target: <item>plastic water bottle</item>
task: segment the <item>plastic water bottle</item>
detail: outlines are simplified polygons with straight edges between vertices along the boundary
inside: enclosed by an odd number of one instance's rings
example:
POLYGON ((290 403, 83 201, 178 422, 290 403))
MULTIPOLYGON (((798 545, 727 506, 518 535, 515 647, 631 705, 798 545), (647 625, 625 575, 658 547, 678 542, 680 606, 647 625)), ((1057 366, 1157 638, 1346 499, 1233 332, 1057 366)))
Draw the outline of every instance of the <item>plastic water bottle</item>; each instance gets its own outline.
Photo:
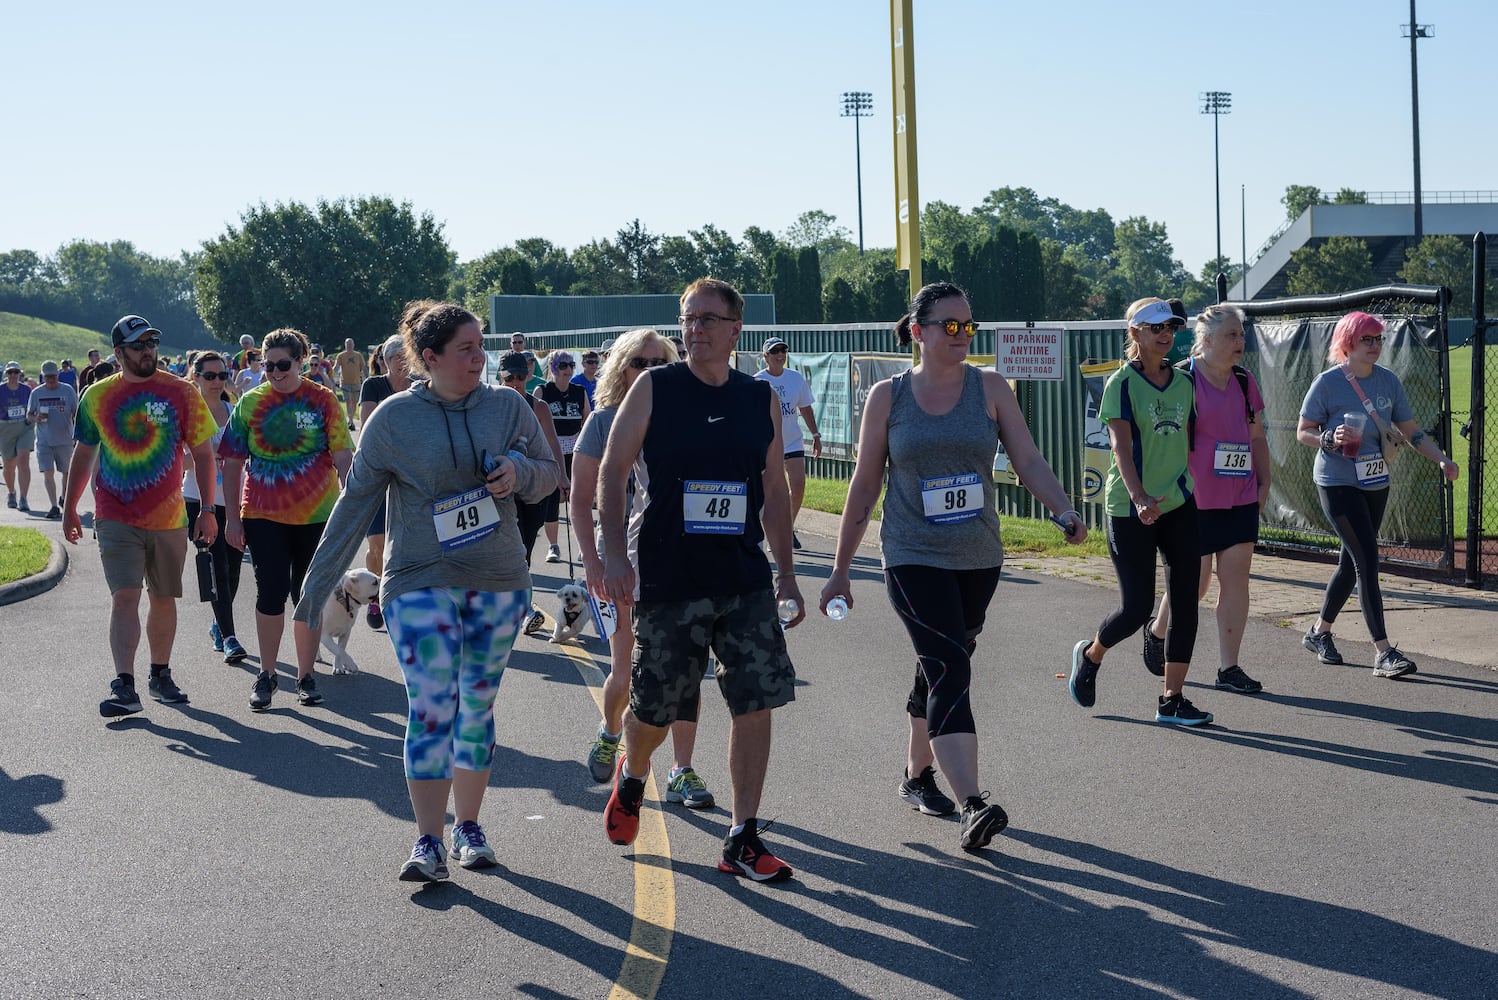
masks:
POLYGON ((841 621, 849 614, 849 606, 845 597, 841 596, 836 596, 829 601, 826 608, 827 617, 835 621, 841 621))
POLYGON ((780 622, 783 628, 798 615, 800 609, 798 604, 795 600, 787 598, 779 601, 777 605, 777 614, 780 622))

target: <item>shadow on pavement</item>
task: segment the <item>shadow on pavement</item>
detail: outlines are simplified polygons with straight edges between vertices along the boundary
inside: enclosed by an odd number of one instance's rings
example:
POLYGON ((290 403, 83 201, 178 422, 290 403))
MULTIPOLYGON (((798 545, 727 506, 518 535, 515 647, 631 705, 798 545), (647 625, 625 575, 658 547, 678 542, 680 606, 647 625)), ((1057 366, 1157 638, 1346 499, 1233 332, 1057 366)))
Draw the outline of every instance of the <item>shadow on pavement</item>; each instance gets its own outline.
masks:
POLYGON ((40 813, 40 807, 60 802, 65 796, 63 779, 54 776, 39 774, 13 778, 0 766, 0 833, 27 835, 43 834, 53 830, 53 824, 40 813))

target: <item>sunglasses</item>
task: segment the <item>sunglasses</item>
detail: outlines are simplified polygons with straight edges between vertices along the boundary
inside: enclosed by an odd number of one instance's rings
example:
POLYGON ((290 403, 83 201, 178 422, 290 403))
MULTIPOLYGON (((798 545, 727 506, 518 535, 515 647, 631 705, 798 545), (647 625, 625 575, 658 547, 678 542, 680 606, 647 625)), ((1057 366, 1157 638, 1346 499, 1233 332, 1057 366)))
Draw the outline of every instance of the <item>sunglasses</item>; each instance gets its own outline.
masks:
POLYGON ((950 337, 956 337, 959 332, 964 333, 970 340, 978 330, 978 324, 974 321, 960 321, 953 319, 949 319, 929 324, 917 324, 923 326, 934 325, 940 327, 950 337))
POLYGON ((1358 339, 1360 344, 1366 346, 1382 346, 1385 339, 1383 336, 1362 336, 1358 339))
POLYGON ((148 350, 153 351, 158 350, 160 346, 160 340, 156 339, 147 339, 124 344, 123 347, 132 352, 143 352, 148 350))
POLYGON ((773 348, 766 352, 768 354, 786 354, 788 350, 787 348, 782 346, 773 348))
POLYGON ((219 380, 226 381, 230 378, 228 371, 213 372, 198 371, 195 376, 211 381, 219 380))
POLYGON ((1156 334, 1174 330, 1174 324, 1168 323, 1144 323, 1136 325, 1136 329, 1152 334, 1156 334))
POLYGON ((557 371, 574 369, 576 366, 574 362, 557 363, 556 367, 557 371))
POLYGON ((277 372, 287 372, 298 366, 296 362, 290 359, 284 359, 280 361, 268 361, 264 362, 264 366, 268 371, 277 372))
POLYGON ((630 368, 636 370, 644 370, 651 367, 655 367, 664 365, 668 363, 665 358, 653 358, 633 357, 626 362, 630 368))
POLYGON ((596 358, 584 358, 582 363, 585 365, 597 365, 600 361, 596 358))

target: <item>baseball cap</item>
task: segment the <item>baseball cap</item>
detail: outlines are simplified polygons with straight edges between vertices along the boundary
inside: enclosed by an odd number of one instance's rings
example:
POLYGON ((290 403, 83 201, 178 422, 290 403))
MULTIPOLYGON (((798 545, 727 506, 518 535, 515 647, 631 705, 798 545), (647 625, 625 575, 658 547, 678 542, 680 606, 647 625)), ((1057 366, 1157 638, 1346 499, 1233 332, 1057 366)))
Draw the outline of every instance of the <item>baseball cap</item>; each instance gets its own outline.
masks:
POLYGON ((49 360, 42 363, 40 367, 40 373, 44 376, 58 375, 59 371, 59 367, 57 363, 49 360))
POLYGON ((3 370, 7 373, 13 371, 21 372, 23 369, 19 362, 15 361, 8 362, 3 370))
POLYGON ((153 333, 160 338, 161 332, 155 328, 145 319, 137 315, 126 315, 115 324, 112 330, 112 345, 116 347, 138 341, 153 333))
POLYGON ((601 354, 607 354, 612 350, 614 343, 614 339, 608 339, 600 346, 599 350, 601 354))
POLYGON ((1183 324, 1184 320, 1176 315, 1168 303, 1161 301, 1148 304, 1139 310, 1129 322, 1130 327, 1136 327, 1148 324, 1159 324, 1170 323, 1183 324))
POLYGON ((764 341, 762 347, 762 353, 767 353, 777 347, 789 347, 782 338, 772 336, 764 341))
POLYGON ((511 350, 504 352, 499 361, 499 369, 505 373, 529 375, 533 369, 530 361, 525 353, 511 350))

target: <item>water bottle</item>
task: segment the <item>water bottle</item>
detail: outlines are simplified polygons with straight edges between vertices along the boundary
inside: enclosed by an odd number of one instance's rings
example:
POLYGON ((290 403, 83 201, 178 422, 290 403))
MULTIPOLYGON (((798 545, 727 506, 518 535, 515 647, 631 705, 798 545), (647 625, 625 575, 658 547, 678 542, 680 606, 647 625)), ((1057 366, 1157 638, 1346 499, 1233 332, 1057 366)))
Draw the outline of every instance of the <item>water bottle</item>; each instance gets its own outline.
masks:
POLYGON ((777 614, 783 630, 799 613, 799 605, 795 600, 787 598, 779 601, 777 605, 777 614))
POLYGON ((827 617, 835 621, 841 621, 849 614, 849 607, 847 600, 844 596, 836 596, 828 602, 826 609, 827 617))

